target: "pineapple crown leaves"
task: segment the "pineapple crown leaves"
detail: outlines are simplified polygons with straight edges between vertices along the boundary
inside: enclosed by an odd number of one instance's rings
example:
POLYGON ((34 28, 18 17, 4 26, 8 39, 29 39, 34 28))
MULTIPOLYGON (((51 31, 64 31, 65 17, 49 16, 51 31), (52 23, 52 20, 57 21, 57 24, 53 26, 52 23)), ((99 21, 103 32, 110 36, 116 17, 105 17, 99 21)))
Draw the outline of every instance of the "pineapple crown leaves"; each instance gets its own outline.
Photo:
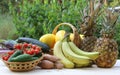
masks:
POLYGON ((83 15, 83 22, 80 24, 81 28, 81 33, 83 34, 87 34, 88 33, 89 35, 90 30, 94 31, 91 29, 94 29, 94 27, 96 23, 97 22, 95 22, 97 17, 100 15, 100 11, 102 4, 103 0, 99 0, 97 3, 95 0, 89 0, 88 4, 89 3, 88 5, 90 6, 86 8, 83 10, 84 17, 83 15))
POLYGON ((114 34, 115 27, 117 20, 119 16, 119 13, 114 11, 114 9, 111 10, 107 9, 105 13, 105 15, 103 15, 103 27, 101 31, 101 34, 105 33, 106 34, 112 34, 113 33, 114 34))

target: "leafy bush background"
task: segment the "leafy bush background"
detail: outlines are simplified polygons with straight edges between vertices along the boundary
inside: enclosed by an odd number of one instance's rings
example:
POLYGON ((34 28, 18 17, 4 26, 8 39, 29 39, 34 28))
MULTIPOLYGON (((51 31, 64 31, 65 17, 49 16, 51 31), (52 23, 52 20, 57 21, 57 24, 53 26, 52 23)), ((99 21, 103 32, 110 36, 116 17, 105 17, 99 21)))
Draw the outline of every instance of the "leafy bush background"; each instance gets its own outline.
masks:
MULTIPOLYGON (((63 0, 62 4, 56 0, 51 0, 50 2, 46 0, 45 1, 44 3, 39 0, 34 0, 32 3, 27 0, 23 0, 25 1, 19 3, 19 6, 13 6, 12 2, 10 5, 11 11, 14 17, 14 22, 18 31, 19 36, 23 36, 30 37, 38 39, 40 38, 40 36, 46 33, 51 33, 55 26, 60 23, 63 22, 68 22, 74 25, 79 29, 79 26, 78 21, 82 20, 81 19, 80 10, 84 8, 82 7, 85 5, 85 1, 82 1, 80 0, 76 2, 67 0, 63 0), (18 7, 20 12, 17 11, 16 13, 16 7, 18 10, 18 7), (82 3, 83 5, 81 5, 82 3)), ((66 29, 70 31, 70 28, 66 28, 66 29)))

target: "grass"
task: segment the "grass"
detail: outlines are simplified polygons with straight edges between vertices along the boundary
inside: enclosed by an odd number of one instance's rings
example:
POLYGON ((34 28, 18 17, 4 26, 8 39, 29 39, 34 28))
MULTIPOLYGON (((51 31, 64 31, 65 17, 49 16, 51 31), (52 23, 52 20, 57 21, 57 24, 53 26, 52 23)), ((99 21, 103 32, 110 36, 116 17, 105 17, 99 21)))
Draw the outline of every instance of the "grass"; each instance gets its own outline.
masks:
POLYGON ((8 14, 0 14, 0 39, 12 39, 14 36, 16 32, 16 28, 13 22, 12 17, 8 14))

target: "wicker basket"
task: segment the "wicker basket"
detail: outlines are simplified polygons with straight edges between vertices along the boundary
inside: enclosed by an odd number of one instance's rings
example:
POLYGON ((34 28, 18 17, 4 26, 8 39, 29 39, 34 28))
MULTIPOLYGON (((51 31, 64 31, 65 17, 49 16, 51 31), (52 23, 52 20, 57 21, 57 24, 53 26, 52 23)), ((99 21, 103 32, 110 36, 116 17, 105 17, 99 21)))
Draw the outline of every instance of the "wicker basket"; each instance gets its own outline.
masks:
POLYGON ((3 59, 3 61, 8 68, 12 71, 18 71, 16 72, 25 71, 29 71, 35 68, 40 61, 41 61, 43 57, 42 57, 38 59, 33 61, 25 62, 12 62, 4 61, 3 59))
POLYGON ((52 33, 52 34, 56 34, 58 30, 59 27, 63 25, 71 27, 73 31, 74 37, 73 42, 74 42, 76 46, 80 48, 81 44, 81 40, 82 41, 77 30, 72 24, 68 23, 61 23, 57 25, 54 29, 52 33))

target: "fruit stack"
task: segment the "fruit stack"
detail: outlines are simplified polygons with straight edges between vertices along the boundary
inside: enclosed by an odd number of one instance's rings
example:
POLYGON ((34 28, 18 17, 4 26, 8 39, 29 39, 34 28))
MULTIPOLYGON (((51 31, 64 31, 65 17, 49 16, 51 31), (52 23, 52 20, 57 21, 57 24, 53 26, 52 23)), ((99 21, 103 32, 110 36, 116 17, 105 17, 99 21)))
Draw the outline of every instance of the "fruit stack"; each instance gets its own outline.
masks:
MULTIPOLYGON (((58 40, 56 41, 55 42, 53 49, 53 55, 59 58, 61 63, 63 64, 65 68, 76 68, 87 67, 92 65, 92 61, 93 61, 99 56, 99 52, 86 52, 84 51, 79 48, 80 46, 81 38, 80 40, 80 35, 79 35, 77 30, 72 24, 66 23, 62 23, 58 25, 57 25, 53 31, 51 35, 55 34, 53 35, 55 36, 51 39, 57 40, 56 39, 58 40), (62 34, 61 34, 58 36, 62 35, 62 37, 56 37, 57 31, 60 26, 62 26, 62 25, 71 27, 73 29, 73 33, 75 38, 72 39, 74 40, 68 41, 66 40, 70 38, 68 36, 64 38, 63 39, 64 35, 62 34)), ((47 44, 48 43, 50 42, 44 41, 46 39, 50 39, 46 37, 45 37, 47 35, 49 34, 45 34, 45 35, 44 37, 44 35, 40 38, 40 41, 43 41, 47 44), (44 40, 42 39, 44 38, 44 40)))
MULTIPOLYGON (((99 67, 107 68, 112 67, 113 67, 116 62, 118 54, 118 47, 116 42, 113 38, 112 40, 114 32, 114 28, 111 27, 114 27, 118 16, 117 14, 113 14, 111 11, 107 11, 108 13, 107 17, 105 24, 104 28, 103 28, 101 33, 103 37, 97 39, 95 46, 93 46, 93 48, 92 52, 88 52, 83 50, 80 48, 79 47, 78 43, 84 42, 82 40, 82 39, 78 40, 77 38, 74 38, 74 41, 72 41, 68 40, 71 38, 66 37, 65 38, 63 34, 65 34, 65 30, 62 30, 62 33, 58 35, 57 35, 59 31, 57 32, 59 26, 63 25, 70 26, 73 30, 74 34, 74 36, 77 31, 76 29, 75 28, 74 26, 68 23, 62 23, 56 26, 54 30, 53 29, 53 34, 50 35, 53 35, 54 33, 54 38, 53 36, 52 40, 53 38, 55 42, 54 44, 53 51, 53 55, 54 55, 59 58, 60 58, 61 63, 63 64, 65 68, 78 68, 92 66, 93 62, 99 67), (77 42, 73 42, 75 41, 79 41, 77 42), (111 20, 109 21, 108 19, 109 19, 111 20), (75 32, 74 30, 75 29, 76 30, 75 32), (59 36, 60 36, 62 37, 57 37, 59 36), (57 39, 57 41, 55 41, 55 40, 57 39), (109 17, 111 18, 107 18, 109 17), (55 37, 58 36, 56 37, 58 38, 55 37)), ((79 37, 81 36, 77 35, 73 37, 79 36, 79 37)), ((46 41, 45 43, 47 44, 48 42, 46 41)), ((50 39, 48 38, 46 37, 46 39, 50 39)), ((81 44, 80 44, 81 46, 83 45, 81 44)), ((47 35, 46 33, 45 35, 47 35)), ((82 38, 84 39, 86 38, 82 38)))
POLYGON ((54 47, 54 50, 53 51, 55 56, 59 57, 60 58, 62 63, 63 63, 65 68, 76 68, 74 67, 79 68, 84 67, 91 66, 92 61, 96 59, 99 55, 99 52, 86 52, 81 50, 72 42, 68 42, 66 37, 65 39, 57 42, 56 43, 54 47))

